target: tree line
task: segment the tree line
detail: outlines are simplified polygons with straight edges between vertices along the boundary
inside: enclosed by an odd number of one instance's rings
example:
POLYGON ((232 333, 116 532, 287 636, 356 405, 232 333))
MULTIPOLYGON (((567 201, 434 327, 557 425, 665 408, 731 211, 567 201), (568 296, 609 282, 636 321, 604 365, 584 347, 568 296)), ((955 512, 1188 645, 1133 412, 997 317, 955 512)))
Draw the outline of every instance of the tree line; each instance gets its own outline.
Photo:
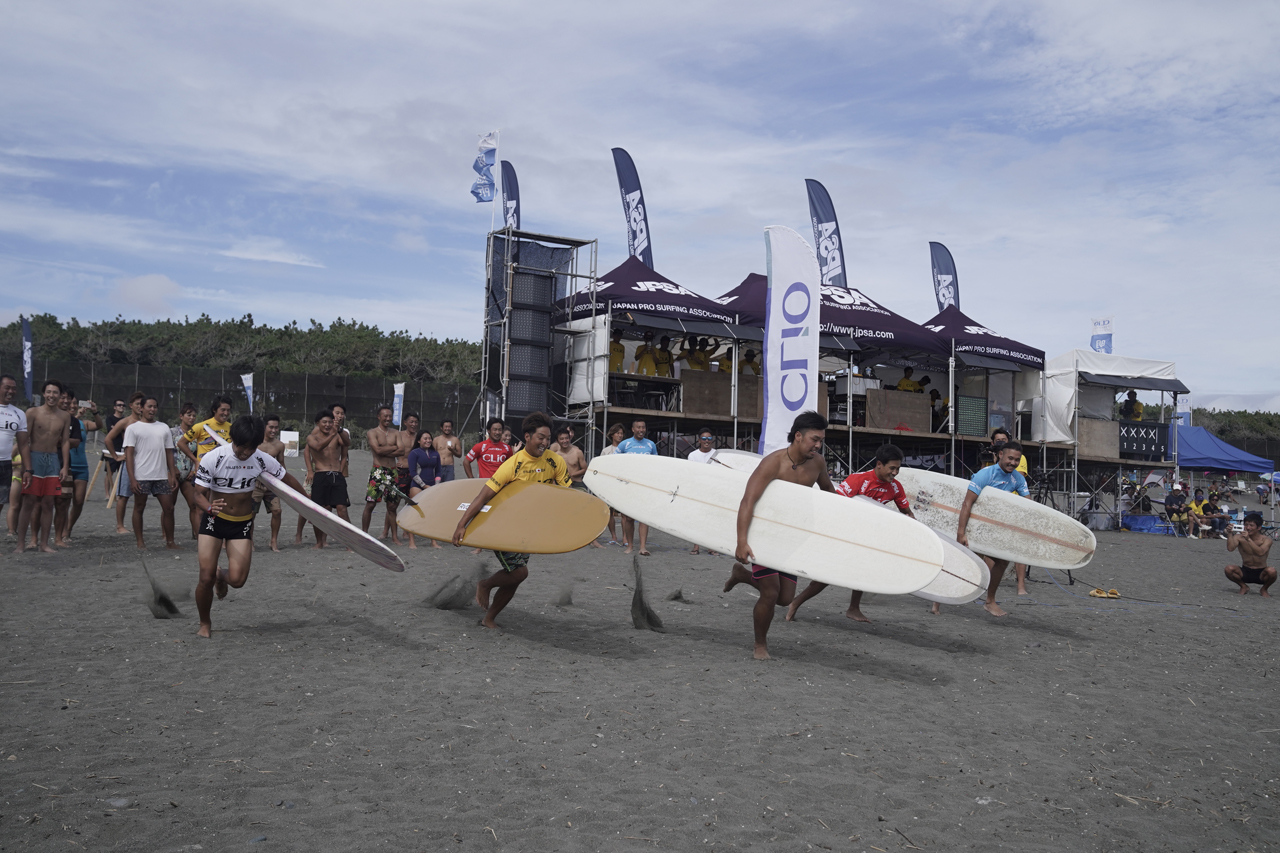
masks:
MULTIPOLYGON (((279 328, 256 323, 250 313, 237 320, 215 320, 204 314, 196 319, 147 321, 116 319, 81 324, 75 317, 65 322, 50 313, 30 317, 35 359, 103 364, 133 364, 171 367, 220 368, 245 372, 270 371, 335 375, 370 375, 446 384, 477 384, 481 358, 479 343, 464 340, 415 337, 404 331, 384 332, 375 326, 339 318, 327 326, 312 319, 306 328, 295 322, 279 328)), ((22 352, 21 321, 16 321, 0 329, 0 349, 9 364, 22 352)))

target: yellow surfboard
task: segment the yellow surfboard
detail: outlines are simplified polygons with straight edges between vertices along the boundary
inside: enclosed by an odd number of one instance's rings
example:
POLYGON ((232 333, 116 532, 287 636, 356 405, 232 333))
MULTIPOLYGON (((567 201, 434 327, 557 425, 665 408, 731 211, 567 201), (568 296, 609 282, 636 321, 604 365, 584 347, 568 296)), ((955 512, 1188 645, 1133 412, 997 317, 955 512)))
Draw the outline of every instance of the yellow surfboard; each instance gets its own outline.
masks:
MULTIPOLYGON (((604 530, 608 522, 609 510, 604 502, 583 491, 524 481, 515 481, 504 487, 469 525, 462 544, 477 548, 535 554, 549 554, 569 552, 586 546, 604 530)), ((437 484, 420 493, 396 515, 401 530, 444 542, 450 542, 459 521, 484 484, 481 479, 466 479, 437 484)))

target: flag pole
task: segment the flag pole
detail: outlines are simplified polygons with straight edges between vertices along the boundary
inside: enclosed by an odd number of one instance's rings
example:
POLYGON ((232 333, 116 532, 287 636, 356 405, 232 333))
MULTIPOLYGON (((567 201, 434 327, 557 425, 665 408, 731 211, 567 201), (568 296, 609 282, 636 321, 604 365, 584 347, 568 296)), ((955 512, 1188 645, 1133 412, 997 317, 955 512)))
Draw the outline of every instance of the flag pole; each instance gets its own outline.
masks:
MULTIPOLYGON (((499 175, 498 184, 495 188, 494 196, 491 203, 491 220, 490 233, 493 232, 496 219, 496 209, 499 203, 499 198, 501 194, 501 162, 499 154, 500 148, 500 129, 494 131, 495 139, 499 144, 495 145, 494 152, 495 161, 499 167, 499 175)), ((504 215, 504 227, 505 225, 505 213, 504 215)))

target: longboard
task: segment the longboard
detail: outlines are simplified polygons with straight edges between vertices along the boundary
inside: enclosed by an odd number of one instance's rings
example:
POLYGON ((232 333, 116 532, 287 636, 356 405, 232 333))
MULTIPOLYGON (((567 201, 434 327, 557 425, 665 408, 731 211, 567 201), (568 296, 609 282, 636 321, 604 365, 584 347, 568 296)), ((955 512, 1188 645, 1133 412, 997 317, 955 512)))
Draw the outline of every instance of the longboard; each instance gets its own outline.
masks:
MULTIPOLYGON (((944 545, 944 565, 937 578, 927 586, 910 594, 931 601, 946 604, 967 604, 983 596, 990 582, 990 571, 984 560, 972 551, 935 530, 935 534, 944 545)), ((898 513, 898 507, 881 503, 863 495, 852 498, 857 501, 863 501, 887 511, 898 513)))
MULTIPOLYGON (((609 508, 603 501, 582 491, 538 483, 515 481, 502 488, 469 525, 462 544, 483 549, 535 554, 563 553, 585 547, 598 537, 608 524, 609 508)), ((396 520, 402 530, 439 541, 450 542, 460 518, 486 482, 479 479, 466 479, 437 484, 419 493, 397 515, 396 520)))
MULTIPOLYGON (((386 569, 402 573, 405 569, 404 561, 388 547, 367 533, 343 520, 312 501, 309 497, 292 489, 279 479, 262 471, 258 476, 280 500, 319 529, 360 556, 386 569)), ((217 434, 210 432, 211 436, 224 445, 228 443, 217 434)))
MULTIPOLYGON (((895 517, 836 494, 775 480, 757 503, 748 538, 757 564, 829 584, 876 593, 899 594, 914 592, 934 582, 944 563, 943 547, 937 536, 917 522, 900 515, 895 517)), ((667 457, 630 454, 613 454, 593 459, 583 480, 597 496, 619 511, 674 536, 725 553, 733 553, 737 543, 736 529, 737 511, 750 475, 712 464, 701 465, 667 457)))
MULTIPOLYGON (((1077 569, 1089 563, 1096 549, 1096 537, 1088 528, 1066 515, 1029 499, 987 487, 978 497, 972 509, 966 532, 969 546, 974 551, 997 559, 1057 569, 1077 569)), ((959 515, 969 484, 968 480, 913 468, 903 468, 898 475, 914 513, 924 524, 954 538, 958 528, 959 515)))

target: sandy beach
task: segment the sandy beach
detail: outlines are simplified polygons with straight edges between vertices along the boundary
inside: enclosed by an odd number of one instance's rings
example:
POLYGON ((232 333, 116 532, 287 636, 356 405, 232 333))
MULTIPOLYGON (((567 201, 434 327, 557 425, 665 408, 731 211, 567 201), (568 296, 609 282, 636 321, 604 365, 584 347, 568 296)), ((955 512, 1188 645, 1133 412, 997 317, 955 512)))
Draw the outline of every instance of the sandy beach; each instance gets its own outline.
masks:
MULTIPOLYGON (((731 563, 656 533, 642 565, 648 601, 666 625, 663 633, 632 627, 633 560, 616 547, 532 559, 529 578, 493 632, 478 627, 479 608, 442 609, 435 604, 495 562, 462 549, 398 548, 409 570, 392 574, 337 550, 292 546, 294 515, 285 510, 283 554, 270 553, 262 518, 249 583, 213 606, 213 640, 199 640, 192 591, 198 571, 179 502, 180 553, 160 549, 158 506, 149 507, 147 565, 157 585, 171 592, 182 615, 158 620, 146 604, 152 590, 131 536, 115 534, 97 486, 69 548, 56 555, 7 553, 0 562, 4 646, 0 850, 397 850, 624 851, 741 848, 792 850, 1266 850, 1276 846, 1280 777, 1274 629, 1280 601, 1240 595, 1222 575, 1226 543, 1102 532, 1096 559, 1068 587, 1066 574, 1035 569, 1029 597, 1017 598, 1011 577, 1000 595, 1009 617, 993 620, 976 604, 929 615, 927 602, 913 597, 868 596, 868 626, 844 618, 847 596, 834 588, 805 605, 796 624, 775 619, 768 664, 751 660, 751 589, 720 592, 731 563), (1089 583, 1121 590, 1118 601, 1091 600, 1089 583)), ((350 487, 361 496, 368 454, 355 454, 350 487)))

